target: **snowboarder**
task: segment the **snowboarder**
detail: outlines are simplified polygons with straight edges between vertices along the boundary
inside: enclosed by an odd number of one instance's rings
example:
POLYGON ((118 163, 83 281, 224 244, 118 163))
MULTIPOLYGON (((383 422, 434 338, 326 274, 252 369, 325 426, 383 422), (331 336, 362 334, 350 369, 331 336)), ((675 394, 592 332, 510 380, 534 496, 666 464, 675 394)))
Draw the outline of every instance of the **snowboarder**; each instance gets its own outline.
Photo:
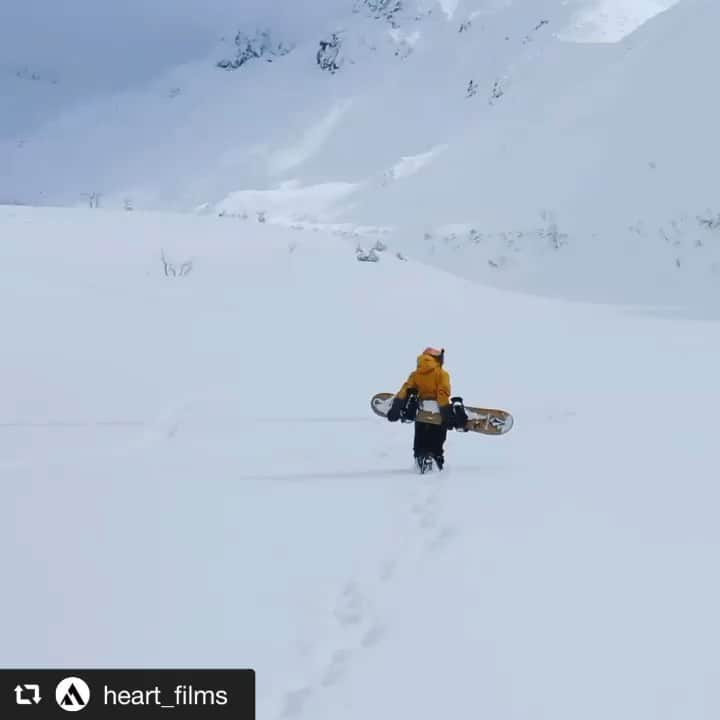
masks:
POLYGON ((417 368, 411 373, 394 398, 390 409, 387 414, 388 421, 395 422, 401 419, 412 422, 415 418, 420 401, 432 400, 436 402, 442 418, 442 425, 435 425, 424 422, 415 422, 414 429, 413 452, 416 463, 423 470, 427 461, 435 461, 440 470, 444 466, 444 447, 448 429, 462 429, 468 419, 461 398, 451 397, 451 386, 449 374, 444 367, 444 351, 428 346, 417 358, 417 368))

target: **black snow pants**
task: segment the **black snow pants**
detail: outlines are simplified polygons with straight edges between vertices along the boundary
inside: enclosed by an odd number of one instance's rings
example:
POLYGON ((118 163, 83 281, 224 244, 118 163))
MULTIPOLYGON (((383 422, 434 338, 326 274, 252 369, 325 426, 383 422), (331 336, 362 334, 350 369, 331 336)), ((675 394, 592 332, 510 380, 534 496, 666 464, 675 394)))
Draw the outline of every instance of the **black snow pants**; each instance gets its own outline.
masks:
POLYGON ((447 430, 444 426, 420 422, 415 422, 414 433, 414 442, 413 449, 415 457, 430 455, 437 458, 443 458, 444 446, 447 435, 447 430))

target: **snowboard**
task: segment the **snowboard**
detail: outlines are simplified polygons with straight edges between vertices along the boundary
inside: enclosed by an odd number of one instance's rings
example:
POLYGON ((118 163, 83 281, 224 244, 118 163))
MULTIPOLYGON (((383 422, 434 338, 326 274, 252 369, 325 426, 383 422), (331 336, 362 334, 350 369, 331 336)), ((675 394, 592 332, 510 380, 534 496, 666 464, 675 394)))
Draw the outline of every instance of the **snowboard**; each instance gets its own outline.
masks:
MULTIPOLYGON (((503 435, 510 431, 514 423, 514 419, 510 412, 503 410, 464 405, 465 410, 468 416, 468 420, 461 432, 474 432, 486 435, 503 435)), ((420 406, 415 421, 439 425, 442 421, 441 416, 434 401, 420 401, 420 406)), ((395 395, 391 393, 377 393, 371 399, 371 408, 376 415, 386 417, 395 395)))

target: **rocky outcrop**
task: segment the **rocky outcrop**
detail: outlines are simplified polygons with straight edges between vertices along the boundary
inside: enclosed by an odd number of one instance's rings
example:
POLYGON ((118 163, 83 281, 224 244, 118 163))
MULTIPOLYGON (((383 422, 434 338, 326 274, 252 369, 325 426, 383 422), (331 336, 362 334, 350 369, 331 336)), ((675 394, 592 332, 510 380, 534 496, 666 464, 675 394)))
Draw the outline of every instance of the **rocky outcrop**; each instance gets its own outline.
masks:
POLYGON ((240 31, 235 37, 234 42, 236 53, 234 58, 228 58, 218 61, 217 66, 226 70, 236 70, 252 60, 262 59, 267 62, 271 62, 279 57, 283 56, 292 51, 293 47, 273 40, 269 30, 257 31, 253 38, 240 31))

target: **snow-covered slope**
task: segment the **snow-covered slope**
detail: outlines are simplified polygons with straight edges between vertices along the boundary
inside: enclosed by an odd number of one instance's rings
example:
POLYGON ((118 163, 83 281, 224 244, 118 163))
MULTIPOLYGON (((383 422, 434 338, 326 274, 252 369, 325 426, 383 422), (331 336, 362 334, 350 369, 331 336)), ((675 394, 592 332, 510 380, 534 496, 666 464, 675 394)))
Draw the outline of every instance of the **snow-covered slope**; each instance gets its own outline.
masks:
MULTIPOLYGON (((214 203, 240 190, 270 191, 290 181, 306 187, 319 183, 351 183, 358 195, 352 217, 363 222, 475 222, 478 217, 490 226, 525 217, 586 177, 568 135, 586 108, 618 114, 594 95, 598 72, 601 82, 623 51, 567 43, 607 7, 588 14, 588 2, 463 2, 351 0, 312 4, 313 13, 295 11, 281 23, 277 12, 213 13, 211 19, 224 40, 198 61, 159 40, 154 53, 138 48, 149 69, 143 82, 127 83, 126 92, 79 106, 51 120, 44 129, 11 136, 2 148, 4 164, 9 170, 0 187, 9 200, 79 203, 87 192, 102 193, 105 206, 120 207, 127 198, 137 207, 193 208, 204 202, 214 203), (568 172, 547 177, 548 162, 536 167, 523 147, 537 135, 555 163, 570 162, 568 172), (500 182, 505 168, 525 160, 518 182, 527 177, 526 193, 511 192, 500 182), (179 65, 169 70, 156 57, 164 50, 179 65), (217 68, 217 63, 240 66, 229 72, 217 68), (537 172, 542 172, 543 186, 536 187, 537 172)), ((616 92, 633 92, 646 78, 632 72, 616 92)), ((664 34, 656 32, 648 52, 662 56, 667 51, 664 34)), ((670 56, 680 75, 694 60, 670 56)), ((647 3, 635 10, 635 23, 652 13, 647 3)), ((710 61, 693 70, 700 81, 710 61)), ((334 210, 332 202, 318 214, 325 217, 334 210)), ((590 141, 603 125, 592 124, 590 141)))
POLYGON ((713 570, 719 547, 715 414, 720 335, 717 324, 654 317, 629 309, 574 304, 488 289, 384 252, 378 263, 358 262, 350 240, 226 219, 108 211, 4 208, 0 210, 0 302, 4 312, 0 428, 0 559, 4 574, 0 606, 0 662, 5 666, 252 666, 258 670, 258 718, 522 718, 712 718, 720 711, 718 658, 720 585, 713 570), (416 352, 429 343, 445 346, 454 390, 469 401, 511 409, 517 424, 504 438, 450 435, 447 472, 421 479, 410 470, 411 429, 372 416, 368 400, 373 391, 396 389, 413 366, 416 352))
MULTIPOLYGON (((188 0, 179 7, 160 2, 136 38, 132 25, 139 6, 131 4, 117 11, 117 37, 137 48, 130 63, 114 52, 82 73, 66 61, 35 80, 19 39, 5 46, 17 70, 6 93, 14 99, 0 135, 0 199, 9 202, 182 210, 264 218, 271 223, 384 228, 393 247, 451 272, 500 287, 523 287, 532 292, 601 301, 671 302, 715 303, 720 256, 714 174, 720 160, 714 136, 719 114, 712 88, 718 51, 712 31, 720 19, 718 4, 709 0, 611 0, 459 2, 359 0, 298 5, 221 3, 205 14, 188 0), (67 95, 68 77, 76 79, 77 92, 67 95), (34 95, 32 100, 17 92, 18 83, 34 95)), ((83 37, 92 39, 101 15, 89 13, 83 37)), ((14 21, 18 29, 26 28, 27 8, 14 21)))
POLYGON ((429 170, 377 193, 358 214, 372 216, 378 222, 415 221, 419 223, 483 223, 485 229, 506 230, 536 221, 540 210, 550 209, 577 231, 617 230, 637 221, 664 222, 716 208, 713 177, 720 160, 717 143, 712 141, 720 114, 717 100, 707 91, 717 63, 709 59, 718 51, 713 31, 720 19, 720 5, 702 0, 685 0, 614 46, 603 48, 581 45, 557 45, 545 48, 508 77, 506 92, 492 109, 483 102, 478 123, 452 142, 429 170), (439 189, 447 189, 441 200, 435 200, 439 189))

